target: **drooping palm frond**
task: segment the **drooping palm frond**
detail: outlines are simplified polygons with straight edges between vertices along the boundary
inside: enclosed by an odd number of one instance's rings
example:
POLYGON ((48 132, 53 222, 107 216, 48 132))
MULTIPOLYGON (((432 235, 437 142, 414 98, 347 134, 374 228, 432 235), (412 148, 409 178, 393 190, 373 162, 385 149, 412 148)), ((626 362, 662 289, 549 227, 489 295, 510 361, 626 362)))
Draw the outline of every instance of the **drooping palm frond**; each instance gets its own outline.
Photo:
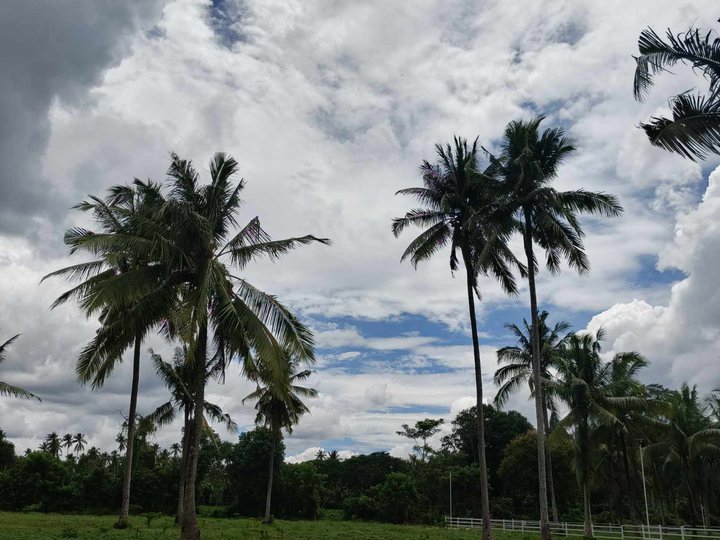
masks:
MULTIPOLYGON (((42 401, 38 396, 28 391, 16 386, 0 381, 0 396, 4 396, 28 399, 35 399, 42 401)), ((20 337, 20 334, 16 334, 5 341, 4 343, 0 344, 0 363, 5 362, 7 349, 20 337)))

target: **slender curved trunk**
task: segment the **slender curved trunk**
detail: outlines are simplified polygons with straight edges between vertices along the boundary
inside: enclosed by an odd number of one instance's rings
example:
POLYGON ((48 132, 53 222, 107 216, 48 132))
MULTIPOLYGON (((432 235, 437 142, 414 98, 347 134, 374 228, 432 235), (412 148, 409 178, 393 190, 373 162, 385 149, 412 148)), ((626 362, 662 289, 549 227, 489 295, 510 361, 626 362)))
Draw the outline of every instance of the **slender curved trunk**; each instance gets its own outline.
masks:
POLYGON ((523 237, 525 253, 527 258, 528 276, 531 309, 532 331, 532 362, 535 392, 536 423, 537 429, 537 445, 539 492, 540 530, 542 540, 549 540, 551 536, 549 524, 547 494, 546 445, 544 425, 544 408, 543 388, 540 361, 539 334, 539 322, 535 280, 535 268, 531 233, 532 231, 529 209, 524 209, 525 229, 523 237))
POLYGON ((593 538, 589 487, 590 475, 590 439, 587 415, 583 415, 577 427, 576 435, 577 439, 576 444, 578 454, 575 461, 579 463, 580 470, 578 472, 580 481, 580 485, 583 495, 584 519, 584 538, 593 538))
POLYGON ((120 514, 118 520, 113 526, 117 529, 126 529, 129 525, 129 510, 133 460, 133 456, 135 437, 135 424, 139 383, 140 359, 142 338, 139 333, 135 338, 133 356, 133 364, 130 403, 129 410, 127 434, 126 459, 122 495, 120 514))
POLYGON ((184 499, 181 532, 181 540, 196 540, 200 538, 200 533, 197 523, 195 494, 196 488, 198 458, 199 454, 204 404, 206 354, 207 356, 207 321, 205 321, 199 329, 197 346, 194 361, 195 376, 194 380, 196 386, 194 392, 195 401, 188 447, 188 457, 185 486, 183 500, 184 499))
MULTIPOLYGON (((546 453, 548 477, 548 485, 551 505, 552 521, 558 524, 559 519, 554 484, 552 461, 551 452, 549 444, 546 444, 546 453)), ((546 407, 543 408, 544 420, 544 426, 546 437, 550 435, 550 429, 548 416, 546 407)))
POLYGON ((628 507, 632 523, 637 521, 635 504, 634 489, 634 485, 632 481, 631 476, 628 455, 627 443, 625 433, 620 433, 621 445, 621 449, 627 493, 628 507))
POLYGON ((190 411, 186 409, 184 411, 184 431, 182 441, 182 450, 180 471, 179 486, 178 500, 175 521, 176 524, 182 523, 182 519, 184 502, 184 493, 188 459, 189 459, 189 447, 190 434, 192 430, 190 422, 190 411))
POLYGON ((485 434, 485 426, 484 421, 482 375, 479 348, 479 342, 475 310, 473 280, 473 269, 468 249, 463 249, 463 257, 466 269, 468 303, 471 326, 474 360, 476 391, 476 399, 478 446, 479 463, 481 476, 481 503, 483 526, 483 540, 492 540, 489 501, 488 476, 486 461, 485 434))
POLYGON ((273 434, 269 464, 269 471, 267 489, 266 499, 265 516, 263 522, 265 524, 271 524, 271 501, 274 467, 274 461, 277 438, 277 435, 273 434))

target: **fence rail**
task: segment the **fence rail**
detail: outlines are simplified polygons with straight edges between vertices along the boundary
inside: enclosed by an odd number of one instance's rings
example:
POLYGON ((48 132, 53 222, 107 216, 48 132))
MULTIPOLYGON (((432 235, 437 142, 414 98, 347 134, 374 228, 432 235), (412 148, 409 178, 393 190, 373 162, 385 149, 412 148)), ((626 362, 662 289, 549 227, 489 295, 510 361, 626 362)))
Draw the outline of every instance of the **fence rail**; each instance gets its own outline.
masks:
MULTIPOLYGON (((704 528, 684 526, 640 525, 622 525, 592 524, 593 537, 598 539, 611 540, 720 540, 720 528, 704 528)), ((519 520, 501 520, 495 519, 490 522, 496 530, 540 533, 539 521, 519 520)), ((569 537, 584 537, 584 525, 580 523, 557 523, 550 523, 551 532, 556 536, 569 537)), ((445 517, 445 522, 448 527, 457 528, 482 528, 482 520, 477 518, 445 517)))

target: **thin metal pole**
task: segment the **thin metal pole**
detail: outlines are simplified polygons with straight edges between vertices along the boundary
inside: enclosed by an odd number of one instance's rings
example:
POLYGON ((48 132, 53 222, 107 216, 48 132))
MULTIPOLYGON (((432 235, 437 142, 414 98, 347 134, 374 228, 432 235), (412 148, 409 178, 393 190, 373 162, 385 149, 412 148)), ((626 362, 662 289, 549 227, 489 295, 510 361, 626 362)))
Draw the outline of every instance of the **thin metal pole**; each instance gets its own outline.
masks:
POLYGON ((452 523, 453 512, 452 491, 452 472, 450 469, 449 474, 449 490, 450 510, 450 517, 452 523))
POLYGON ((641 441, 639 447, 640 453, 641 467, 643 482, 644 497, 645 503, 646 516, 646 520, 648 531, 650 527, 649 514, 648 500, 647 495, 645 474, 644 467, 644 463, 642 443, 641 441))

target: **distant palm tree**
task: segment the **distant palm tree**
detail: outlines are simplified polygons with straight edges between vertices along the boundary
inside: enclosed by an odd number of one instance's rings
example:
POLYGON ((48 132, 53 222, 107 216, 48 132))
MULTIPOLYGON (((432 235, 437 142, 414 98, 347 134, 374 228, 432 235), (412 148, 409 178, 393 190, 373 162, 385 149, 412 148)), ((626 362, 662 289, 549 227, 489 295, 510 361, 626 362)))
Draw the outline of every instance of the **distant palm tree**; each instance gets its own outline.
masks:
POLYGON ((322 449, 322 448, 318 450, 315 456, 315 459, 319 461, 322 461, 326 459, 327 458, 327 454, 324 449, 322 449))
POLYGON ((118 445, 118 451, 120 452, 124 452, 126 448, 127 444, 127 440, 125 435, 123 435, 125 434, 121 432, 117 434, 115 441, 118 445))
MULTIPOLYGON (((509 293, 517 293, 517 288, 512 273, 513 266, 522 268, 506 244, 512 222, 504 223, 500 220, 501 214, 496 215, 500 184, 481 172, 478 165, 476 140, 470 148, 463 138, 455 138, 454 147, 437 145, 438 164, 434 164, 424 161, 420 168, 424 186, 402 189, 396 193, 414 197, 425 207, 409 210, 404 217, 393 219, 392 231, 397 238, 407 226, 416 226, 424 229, 407 247, 400 260, 409 258, 414 266, 430 258, 445 246, 450 246, 450 268, 453 273, 464 266, 474 359, 477 404, 483 404, 482 373, 474 297, 478 295, 478 276, 482 274, 495 276, 509 293)), ((477 413, 483 530, 483 538, 487 540, 491 539, 491 527, 485 445, 483 406, 477 406, 477 413)))
POLYGON ((257 389, 243 399, 243 403, 248 400, 256 402, 256 424, 266 426, 271 432, 271 443, 264 523, 271 524, 271 499, 273 479, 275 452, 278 444, 282 439, 282 429, 286 430, 290 434, 302 415, 310 411, 301 398, 313 398, 317 396, 317 390, 296 384, 309 378, 312 372, 309 370, 297 371, 298 363, 291 360, 292 356, 288 352, 287 359, 287 371, 284 377, 280 379, 261 364, 248 370, 251 379, 258 384, 257 389))
MULTIPOLYGON (((29 399, 33 398, 40 401, 39 397, 19 387, 0 381, 0 396, 8 396, 29 399)), ((6 360, 6 350, 21 334, 17 334, 0 345, 0 363, 6 360)))
MULTIPOLYGON (((517 345, 503 347, 497 351, 498 363, 503 365, 496 370, 493 381, 499 387, 494 400, 495 405, 499 408, 506 404, 511 394, 526 384, 534 396, 534 384, 532 354, 532 326, 524 319, 522 329, 514 324, 506 324, 505 328, 511 331, 517 339, 517 345)), ((564 321, 559 321, 551 330, 547 324, 548 311, 542 311, 538 316, 541 360, 541 376, 543 380, 551 380, 553 376, 551 369, 558 353, 569 338, 571 325, 564 321)), ((555 397, 547 387, 544 393, 543 424, 546 437, 550 433, 549 415, 558 413, 555 397)), ((546 450, 549 488, 553 521, 559 522, 554 485, 551 454, 548 448, 546 450)))
POLYGON ((649 122, 641 125, 652 144, 691 159, 704 159, 708 154, 720 154, 720 39, 712 31, 700 33, 699 29, 690 28, 686 33, 676 35, 668 29, 665 42, 651 27, 641 31, 638 42, 639 52, 634 80, 634 96, 642 102, 653 85, 656 74, 669 72, 668 68, 680 63, 691 66, 694 71, 699 71, 709 83, 708 94, 693 94, 687 91, 670 98, 672 118, 652 117, 649 122))
POLYGON ((115 528, 128 528, 128 523, 139 382, 141 343, 151 328, 165 321, 175 300, 173 287, 164 279, 163 268, 135 249, 134 236, 148 228, 157 214, 163 200, 159 184, 135 179, 133 186, 113 186, 105 199, 93 196, 74 207, 91 215, 100 228, 100 233, 78 227, 70 229, 65 233, 64 240, 72 254, 79 251, 89 254, 94 260, 69 266, 46 275, 43 280, 57 275, 80 283, 57 298, 51 308, 57 307, 75 298, 87 316, 99 316, 100 326, 94 338, 82 351, 76 365, 78 380, 84 384, 90 382, 94 390, 102 387, 106 379, 123 359, 123 353, 133 346, 133 366, 127 432, 125 471, 120 512, 115 528))
POLYGON ((701 522, 701 488, 703 477, 710 469, 710 464, 720 456, 720 426, 716 425, 706 414, 695 387, 691 387, 684 382, 679 391, 668 392, 661 412, 661 440, 649 445, 644 449, 651 457, 660 461, 667 472, 678 470, 681 474, 687 491, 690 510, 694 523, 701 522))
POLYGON ((622 424, 621 416, 616 413, 622 410, 645 410, 647 403, 640 390, 641 386, 635 377, 637 371, 646 366, 647 362, 640 354, 632 352, 616 354, 610 362, 602 361, 600 354, 604 333, 602 329, 595 335, 589 333, 571 335, 556 361, 557 381, 550 384, 568 407, 568 413, 558 424, 555 431, 560 433, 569 428, 575 428, 575 467, 579 486, 583 495, 584 515, 584 537, 593 538, 590 504, 590 489, 594 469, 591 436, 594 429, 603 426, 622 424))
POLYGON ((171 444, 170 449, 172 457, 176 459, 180 454, 181 456, 182 448, 181 444, 176 442, 171 444))
POLYGON ((57 458, 61 452, 62 444, 61 440, 57 433, 54 431, 46 435, 44 442, 45 446, 44 450, 51 454, 57 458))
POLYGON ((77 433, 73 438, 74 449, 75 453, 79 455, 83 452, 87 442, 83 433, 77 433))
POLYGON ((338 451, 334 449, 335 450, 330 451, 328 455, 328 459, 332 461, 336 461, 339 460, 339 456, 338 451))
MULTIPOLYGON (((176 347, 172 363, 164 361, 161 356, 150 351, 157 375, 170 391, 171 396, 170 400, 156 408, 147 418, 157 425, 165 425, 173 422, 179 412, 183 418, 183 432, 182 447, 174 442, 182 456, 182 464, 180 470, 179 494, 176 518, 176 522, 180 523, 182 519, 183 503, 183 495, 185 487, 187 461, 189 457, 188 447, 193 427, 194 403, 194 396, 196 392, 195 371, 194 366, 188 361, 186 348, 176 347)), ((202 428, 205 433, 212 436, 213 432, 207 422, 206 418, 225 425, 229 431, 234 431, 237 426, 228 414, 224 413, 219 406, 206 401, 204 405, 204 417, 202 423, 202 428)), ((208 365, 205 373, 206 380, 221 379, 224 373, 225 366, 215 356, 208 365)), ((178 454, 173 449, 174 455, 178 454)))
POLYGON ((67 433, 63 435, 62 440, 62 445, 65 451, 66 455, 69 454, 70 451, 74 443, 73 439, 73 435, 69 433, 67 433))
POLYGON ((565 137, 563 128, 546 129, 541 134, 538 127, 545 118, 541 116, 529 121, 513 121, 506 127, 501 145, 502 153, 498 156, 490 156, 491 162, 489 173, 503 179, 507 210, 515 217, 517 226, 522 235, 527 268, 531 312, 534 389, 536 413, 541 538, 545 540, 550 538, 547 497, 546 444, 543 426, 545 405, 543 393, 536 279, 538 264, 534 251, 534 243, 545 251, 547 268, 554 274, 559 273, 563 259, 580 273, 587 272, 590 267, 582 239, 584 233, 577 217, 581 213, 617 216, 623 211, 615 196, 581 190, 559 192, 550 185, 557 177, 560 166, 568 155, 575 150, 571 140, 565 137))

